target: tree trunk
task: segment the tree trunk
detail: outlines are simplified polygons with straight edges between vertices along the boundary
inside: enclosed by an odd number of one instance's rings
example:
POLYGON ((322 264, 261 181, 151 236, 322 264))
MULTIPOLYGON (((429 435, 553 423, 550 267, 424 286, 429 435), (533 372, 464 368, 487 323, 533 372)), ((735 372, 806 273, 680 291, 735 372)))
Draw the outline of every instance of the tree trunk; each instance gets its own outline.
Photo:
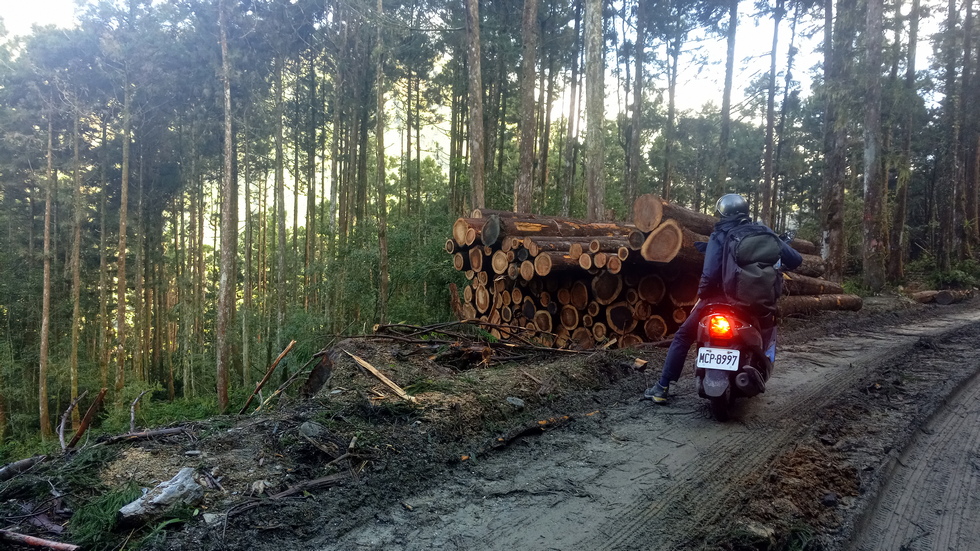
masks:
POLYGON ((767 98, 765 149, 763 164, 763 179, 761 211, 760 216, 763 222, 770 227, 774 226, 772 209, 771 209, 773 189, 773 164, 775 140, 774 132, 775 122, 775 110, 776 76, 779 27, 785 14, 784 0, 777 0, 773 12, 773 23, 772 46, 770 54, 770 68, 768 81, 767 98))
MULTIPOLYGON (((376 90, 377 105, 375 137, 376 141, 376 170, 378 201, 378 229, 380 274, 379 293, 379 323, 383 324, 387 323, 389 284, 388 247, 387 234, 387 202, 384 133, 384 115, 385 111, 384 90, 384 69, 383 38, 380 25, 377 31, 375 50, 376 90)), ((377 0, 377 10, 379 19, 383 19, 383 5, 382 0, 377 0)))
POLYGON ((39 402, 39 422, 42 439, 50 439, 53 435, 48 406, 47 377, 50 334, 51 302, 51 255, 53 203, 53 191, 56 184, 56 179, 53 161, 53 123, 49 112, 48 119, 47 165, 47 185, 45 191, 45 208, 43 238, 43 279, 40 339, 38 392, 39 402))
POLYGON ((846 131, 839 122, 839 108, 835 94, 844 84, 846 59, 850 58, 850 44, 854 31, 851 21, 855 5, 855 0, 838 0, 837 12, 841 14, 834 25, 833 0, 825 0, 824 69, 827 88, 825 99, 824 148, 826 163, 823 187, 822 224, 823 228, 822 255, 826 264, 826 278, 838 282, 842 281, 845 258, 844 221, 844 204, 845 172, 847 157, 846 131))
MULTIPOLYGON (((78 399, 78 379, 80 330, 82 321, 80 304, 81 286, 80 254, 81 246, 81 228, 83 221, 83 206, 82 202, 79 116, 76 112, 73 122, 73 228, 73 235, 71 253, 72 290, 71 363, 70 369, 71 387, 71 401, 78 399)), ((77 409, 72 409, 72 427, 77 428, 80 421, 80 414, 77 409)))
MULTIPOLYGON (((891 231, 889 247, 888 277, 893 282, 898 282, 904 279, 904 261, 906 245, 905 227, 908 214, 908 190, 912 172, 911 163, 911 154, 914 118, 911 106, 902 109, 904 129, 903 149, 899 163, 891 231)), ((917 47, 920 12, 920 0, 913 0, 909 18, 909 42, 907 52, 905 81, 902 91, 902 100, 911 101, 916 91, 915 59, 917 47)))
POLYGON ((728 166, 731 126, 731 102, 733 83, 739 0, 730 0, 727 35, 726 73, 721 112, 719 150, 717 174, 714 185, 710 193, 710 197, 719 197, 727 191, 728 166))
POLYGON ((664 166, 662 178, 662 189, 661 194, 664 199, 669 201, 671 197, 671 191, 674 156, 673 147, 676 119, 676 90, 678 74, 679 53, 682 41, 680 37, 674 37, 672 43, 668 40, 668 103, 666 128, 664 132, 664 166))
POLYGON ((604 109, 603 105, 605 94, 603 83, 603 27, 602 0, 585 0, 585 25, 586 83, 586 111, 588 124, 586 138, 586 152, 587 220, 599 220, 605 217, 604 148, 604 109))
POLYGON ((959 91, 957 85, 957 75, 959 51, 956 44, 956 33, 958 14, 955 0, 949 0, 947 8, 947 22, 941 50, 945 69, 944 88, 945 96, 942 103, 942 125, 944 129, 939 159, 940 183, 936 191, 939 220, 939 237, 937 245, 937 266, 940 271, 947 271, 951 269, 955 251, 954 239, 955 233, 955 198, 961 183, 958 176, 959 168, 958 156, 959 142, 959 91))
POLYGON ((864 133, 864 173, 863 276, 864 284, 874 292, 880 291, 885 283, 885 261, 887 254, 887 230, 885 216, 886 185, 881 147, 881 93, 883 0, 867 0, 865 43, 865 58, 867 65, 864 71, 867 79, 866 83, 864 133))
POLYGON ((577 133, 579 94, 579 71, 581 4, 582 0, 575 0, 574 32, 571 60, 571 72, 569 98, 569 109, 567 119, 566 138, 565 149, 563 155, 563 168, 561 172, 561 183, 560 187, 562 198, 560 211, 561 216, 568 216, 570 212, 577 163, 576 158, 578 139, 577 133))
POLYGON ((481 208, 485 206, 485 164, 483 113, 483 87, 481 69, 481 56, 479 0, 466 0, 467 15, 466 19, 467 39, 467 57, 469 68, 469 174, 471 190, 471 208, 481 208))
POLYGON ((636 38, 634 60, 633 107, 631 117, 629 144, 627 159, 626 204, 633 205, 639 192, 639 176, 641 164, 641 143, 642 135, 641 128, 643 100, 644 72, 646 32, 646 14, 647 2, 643 0, 638 0, 636 7, 636 38))
POLYGON ((115 387, 117 393, 122 390, 125 384, 126 339, 127 330, 126 325, 126 267, 127 245, 128 192, 129 182, 131 137, 131 99, 132 95, 128 75, 124 81, 125 88, 122 115, 123 130, 122 137, 122 166, 119 217, 119 230, 117 255, 117 311, 116 319, 117 345, 117 365, 115 387))
POLYGON ((524 5, 521 34, 523 43, 520 88, 520 121, 519 168, 514 187, 514 210, 518 212, 530 212, 532 208, 533 190, 533 175, 535 131, 535 107, 534 97, 536 76, 535 69, 537 58, 537 46, 539 30, 538 19, 538 0, 525 0, 524 5))
POLYGON ((216 330, 216 379, 219 411, 223 412, 227 409, 229 401, 228 390, 228 376, 231 359, 231 332, 234 327, 233 310, 236 291, 236 272, 237 242, 238 230, 235 223, 234 211, 238 205, 232 179, 232 160, 234 156, 230 75, 231 71, 227 39, 227 8, 225 0, 219 0, 219 17, 221 56, 221 81, 223 92, 224 130, 224 157, 222 177, 220 274, 216 330))

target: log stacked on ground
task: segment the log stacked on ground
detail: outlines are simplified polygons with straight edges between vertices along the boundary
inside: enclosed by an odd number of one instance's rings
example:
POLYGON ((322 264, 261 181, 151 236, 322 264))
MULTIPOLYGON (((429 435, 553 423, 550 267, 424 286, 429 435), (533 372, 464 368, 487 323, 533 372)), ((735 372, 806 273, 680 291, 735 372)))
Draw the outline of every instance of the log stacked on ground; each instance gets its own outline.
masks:
MULTIPOLYGON (((463 290, 459 316, 484 322, 496 338, 532 340, 547 346, 584 349, 600 346, 628 347, 644 342, 657 342, 669 337, 686 318, 696 300, 703 258, 693 243, 706 240, 716 219, 667 202, 654 195, 643 195, 634 203, 634 223, 592 222, 557 217, 482 209, 456 221, 445 250, 453 256, 453 266, 466 274, 470 282, 463 290)), ((860 309, 861 298, 845 294, 839 285, 820 278, 824 266, 813 243, 797 239, 790 244, 804 255, 804 266, 784 278, 784 296, 779 303, 780 315, 798 315, 822 309, 860 309)))

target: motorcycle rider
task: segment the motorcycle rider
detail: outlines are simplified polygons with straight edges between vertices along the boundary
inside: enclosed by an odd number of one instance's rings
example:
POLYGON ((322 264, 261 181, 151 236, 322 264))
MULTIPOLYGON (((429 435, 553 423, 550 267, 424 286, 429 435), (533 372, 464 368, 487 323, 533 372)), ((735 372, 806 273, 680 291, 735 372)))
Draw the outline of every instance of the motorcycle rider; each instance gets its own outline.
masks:
MULTIPOLYGON (((753 223, 749 215, 749 205, 745 198, 737 194, 725 194, 715 203, 716 215, 722 218, 716 223, 707 243, 700 242, 696 244, 705 256, 698 292, 699 299, 688 316, 675 333, 667 354, 659 381, 653 386, 645 390, 644 397, 658 404, 666 404, 668 400, 670 383, 678 381, 690 348, 696 339, 701 312, 706 303, 716 300, 725 300, 722 273, 726 243, 729 231, 740 225, 753 223)), ((802 264, 802 255, 781 240, 780 251, 781 268, 791 270, 802 264)), ((775 312, 771 312, 758 318, 765 342, 769 342, 775 323, 775 312)))

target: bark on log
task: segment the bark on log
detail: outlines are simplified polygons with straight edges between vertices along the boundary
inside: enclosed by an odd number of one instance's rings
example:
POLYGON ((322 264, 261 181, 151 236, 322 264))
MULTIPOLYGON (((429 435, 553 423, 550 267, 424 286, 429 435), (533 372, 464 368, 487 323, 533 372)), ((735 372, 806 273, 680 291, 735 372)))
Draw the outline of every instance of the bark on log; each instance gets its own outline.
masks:
POLYGON ((94 401, 84 415, 76 432, 72 439, 67 443, 66 449, 72 449, 80 440, 87 430, 99 409, 100 409, 107 391, 107 388, 102 388, 94 401))
POLYGON ((693 244, 697 241, 706 241, 708 238, 680 225, 674 220, 666 220, 655 230, 651 232, 640 251, 643 258, 649 261, 664 263, 675 261, 683 264, 686 269, 699 272, 703 263, 704 255, 697 250, 693 244))
POLYGON ((843 288, 840 284, 827 280, 803 275, 793 272, 787 272, 783 274, 783 288, 785 293, 789 295, 808 295, 831 294, 844 294, 843 288))
MULTIPOLYGON (((608 272, 603 272, 593 278, 591 283, 593 294, 597 303, 601 305, 607 305, 617 300, 623 288, 623 282, 621 277, 617 274, 612 274, 608 272)), ((594 316, 597 314, 589 313, 594 316)))
POLYGON ((811 277, 821 277, 825 271, 825 264, 822 258, 819 256, 807 254, 801 254, 803 261, 799 267, 793 270, 793 273, 795 273, 811 277))
POLYGON ((587 238, 574 239, 547 237, 523 237, 523 246, 527 248, 531 256, 536 256, 543 252, 569 252, 571 247, 575 245, 581 246, 589 242, 587 238))
POLYGON ((590 239, 603 236, 627 236, 637 228, 613 222, 596 222, 559 218, 541 218, 537 219, 501 218, 497 216, 490 216, 483 228, 483 244, 493 244, 486 242, 494 230, 493 225, 497 225, 500 234, 510 236, 550 236, 573 237, 586 237, 590 239))
POLYGON ((59 542, 21 534, 7 530, 0 529, 0 541, 5 541, 35 547, 39 547, 51 549, 58 551, 75 551, 82 548, 77 545, 59 542))
POLYGON ((817 311, 832 310, 845 310, 856 311, 861 309, 863 302, 859 296, 847 294, 828 294, 824 295, 782 296, 777 303, 778 313, 780 317, 796 314, 803 314, 817 311))
POLYGON ((49 456, 41 455, 20 460, 9 464, 0 469, 0 481, 5 481, 10 479, 17 475, 22 473, 39 464, 47 460, 49 456))
POLYGON ((938 290, 927 290, 923 291, 917 292, 911 295, 911 298, 917 302, 925 304, 928 303, 932 303, 939 292, 938 290))
POLYGON ((479 237, 486 220, 474 218, 459 218, 453 225, 452 234, 456 244, 462 247, 467 247, 472 245, 479 237))
POLYGON ((959 302, 969 297, 971 293, 970 291, 962 290, 940 290, 935 297, 935 302, 940 305, 948 305, 959 302))
POLYGON ((628 256, 630 249, 626 238, 611 237, 592 238, 588 244, 588 252, 593 253, 604 252, 619 255, 622 248, 625 251, 621 254, 628 256))
POLYGON ((539 276, 544 277, 556 270, 566 270, 579 268, 579 263, 566 252, 543 252, 535 256, 533 262, 534 272, 539 276))

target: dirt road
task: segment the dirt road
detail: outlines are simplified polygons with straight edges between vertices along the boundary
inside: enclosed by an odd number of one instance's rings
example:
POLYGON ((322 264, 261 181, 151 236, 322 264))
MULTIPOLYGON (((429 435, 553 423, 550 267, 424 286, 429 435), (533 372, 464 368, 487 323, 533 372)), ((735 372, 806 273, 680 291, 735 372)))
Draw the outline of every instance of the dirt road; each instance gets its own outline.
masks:
POLYGON ((980 388, 974 376, 980 365, 980 311, 974 303, 927 311, 927 315, 890 326, 875 325, 835 331, 807 341, 805 327, 781 346, 774 377, 766 394, 740 403, 730 423, 720 424, 708 418, 704 402, 696 396, 691 375, 686 371, 669 407, 597 393, 593 407, 574 413, 574 422, 565 429, 519 440, 502 452, 470 459, 447 473, 440 483, 391 505, 369 523, 337 539, 308 542, 313 549, 685 549, 814 543, 825 549, 964 549, 980 544, 980 520, 965 512, 977 510, 980 463, 980 388))

